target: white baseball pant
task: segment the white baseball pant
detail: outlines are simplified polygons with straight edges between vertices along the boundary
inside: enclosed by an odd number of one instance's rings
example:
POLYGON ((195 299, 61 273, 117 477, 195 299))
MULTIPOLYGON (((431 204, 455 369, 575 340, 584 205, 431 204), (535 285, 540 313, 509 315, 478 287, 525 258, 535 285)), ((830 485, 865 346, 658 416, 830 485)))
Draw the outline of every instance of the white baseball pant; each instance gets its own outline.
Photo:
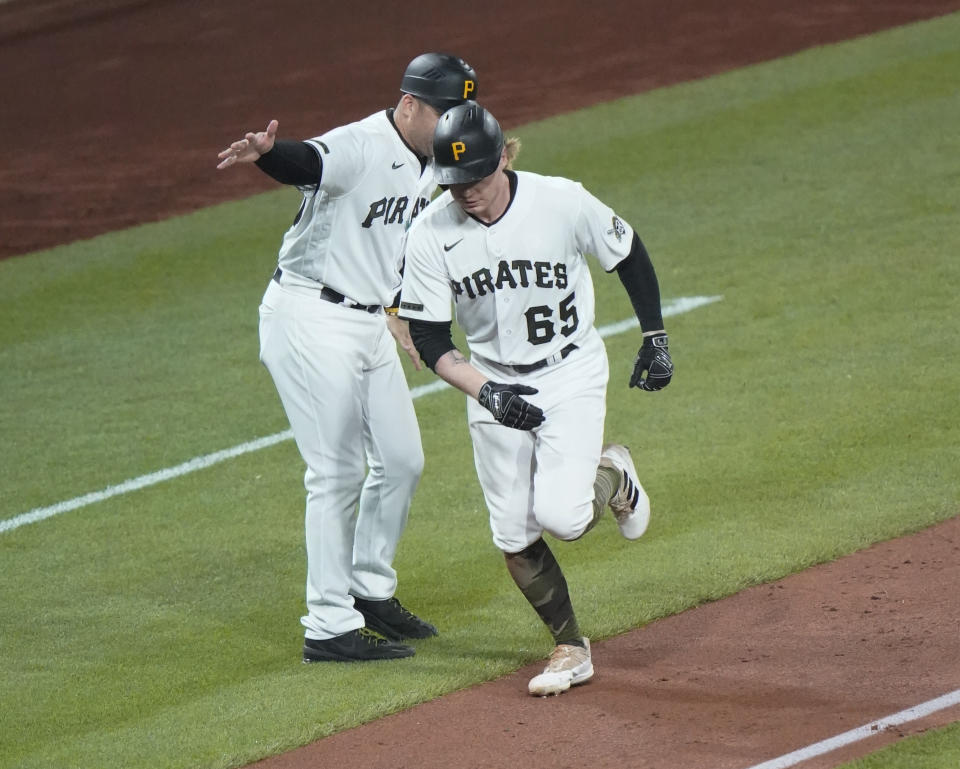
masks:
POLYGON ((307 466, 304 481, 306 492, 305 526, 307 561, 305 636, 320 641, 364 626, 363 616, 354 608, 352 595, 375 600, 392 597, 398 580, 392 564, 408 515, 411 500, 423 467, 423 454, 415 412, 393 338, 386 327, 383 312, 375 314, 321 300, 318 290, 284 274, 280 284, 271 279, 260 307, 260 357, 274 380, 300 452, 307 466))
POLYGON ((474 399, 468 397, 467 410, 477 472, 489 512, 493 542, 506 553, 518 553, 540 538, 544 531, 561 540, 574 540, 584 533, 593 518, 594 481, 601 454, 604 430, 606 387, 609 375, 607 355, 602 339, 594 329, 581 346, 562 361, 528 374, 519 375, 512 369, 473 355, 471 364, 496 382, 525 384, 538 389, 538 394, 522 397, 544 410, 545 422, 533 431, 516 430, 497 423, 490 412, 474 399))

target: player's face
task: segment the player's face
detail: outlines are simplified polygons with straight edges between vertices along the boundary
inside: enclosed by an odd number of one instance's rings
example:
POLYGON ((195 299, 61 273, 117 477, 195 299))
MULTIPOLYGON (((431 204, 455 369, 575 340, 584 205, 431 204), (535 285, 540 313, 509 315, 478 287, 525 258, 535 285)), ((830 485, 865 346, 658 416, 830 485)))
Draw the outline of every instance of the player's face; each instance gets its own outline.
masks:
POLYGON ((496 172, 476 182, 449 185, 449 189, 454 199, 466 213, 470 214, 485 222, 492 222, 501 216, 506 209, 510 199, 509 180, 503 172, 507 162, 506 154, 502 153, 496 172))

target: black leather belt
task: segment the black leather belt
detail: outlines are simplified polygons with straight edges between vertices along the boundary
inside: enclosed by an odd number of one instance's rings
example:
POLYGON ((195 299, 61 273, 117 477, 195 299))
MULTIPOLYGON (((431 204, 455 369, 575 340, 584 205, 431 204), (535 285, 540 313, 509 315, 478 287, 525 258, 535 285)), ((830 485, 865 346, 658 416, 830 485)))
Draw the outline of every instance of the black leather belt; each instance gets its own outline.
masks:
POLYGON ((559 359, 554 356, 540 360, 530 364, 521 364, 509 366, 516 372, 522 374, 530 373, 538 370, 565 358, 578 347, 576 344, 570 343, 559 351, 559 359))
MULTIPOLYGON (((320 297, 324 300, 336 304, 340 304, 351 309, 361 310, 371 314, 377 312, 381 309, 381 305, 366 305, 358 304, 346 301, 346 297, 342 294, 326 286, 322 286, 320 293, 320 297)), ((279 284, 282 274, 282 269, 278 267, 271 278, 279 284)))

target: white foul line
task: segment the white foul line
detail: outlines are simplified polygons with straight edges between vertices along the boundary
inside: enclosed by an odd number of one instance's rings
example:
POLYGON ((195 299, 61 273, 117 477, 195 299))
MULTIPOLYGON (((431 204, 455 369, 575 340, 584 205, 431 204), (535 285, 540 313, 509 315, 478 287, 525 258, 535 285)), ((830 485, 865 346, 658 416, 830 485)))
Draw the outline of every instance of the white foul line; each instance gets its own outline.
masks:
POLYGON ((876 735, 891 727, 920 719, 935 712, 960 704, 960 689, 934 699, 838 735, 785 755, 753 766, 748 769, 784 769, 847 745, 876 735))
MULTIPOLYGON (((45 507, 37 508, 4 520, 0 520, 0 533, 8 531, 123 494, 144 488, 200 470, 230 459, 268 447, 292 438, 292 431, 288 430, 260 438, 226 449, 191 459, 181 464, 125 481, 119 484, 45 507)), ((722 296, 704 297, 682 297, 666 303, 662 311, 663 317, 675 316, 721 300, 722 296)), ((636 317, 598 328, 601 336, 605 337, 621 333, 639 325, 636 317)), ((415 399, 450 387, 442 379, 430 384, 411 388, 411 397, 415 399)))

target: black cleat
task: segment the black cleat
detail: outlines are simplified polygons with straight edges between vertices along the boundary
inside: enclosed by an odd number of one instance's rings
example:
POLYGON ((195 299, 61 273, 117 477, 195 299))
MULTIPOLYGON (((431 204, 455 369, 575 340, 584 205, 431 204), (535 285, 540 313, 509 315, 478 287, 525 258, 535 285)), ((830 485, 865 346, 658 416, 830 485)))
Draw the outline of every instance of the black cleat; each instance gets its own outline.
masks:
POLYGON ((383 639, 366 628, 361 628, 338 636, 322 640, 304 638, 303 655, 303 662, 336 661, 345 662, 403 658, 414 655, 415 648, 383 639))
POLYGON ((364 617, 366 626, 393 641, 399 641, 403 639, 421 639, 438 635, 437 628, 421 619, 402 606, 396 598, 381 600, 370 600, 354 597, 354 606, 364 617))

